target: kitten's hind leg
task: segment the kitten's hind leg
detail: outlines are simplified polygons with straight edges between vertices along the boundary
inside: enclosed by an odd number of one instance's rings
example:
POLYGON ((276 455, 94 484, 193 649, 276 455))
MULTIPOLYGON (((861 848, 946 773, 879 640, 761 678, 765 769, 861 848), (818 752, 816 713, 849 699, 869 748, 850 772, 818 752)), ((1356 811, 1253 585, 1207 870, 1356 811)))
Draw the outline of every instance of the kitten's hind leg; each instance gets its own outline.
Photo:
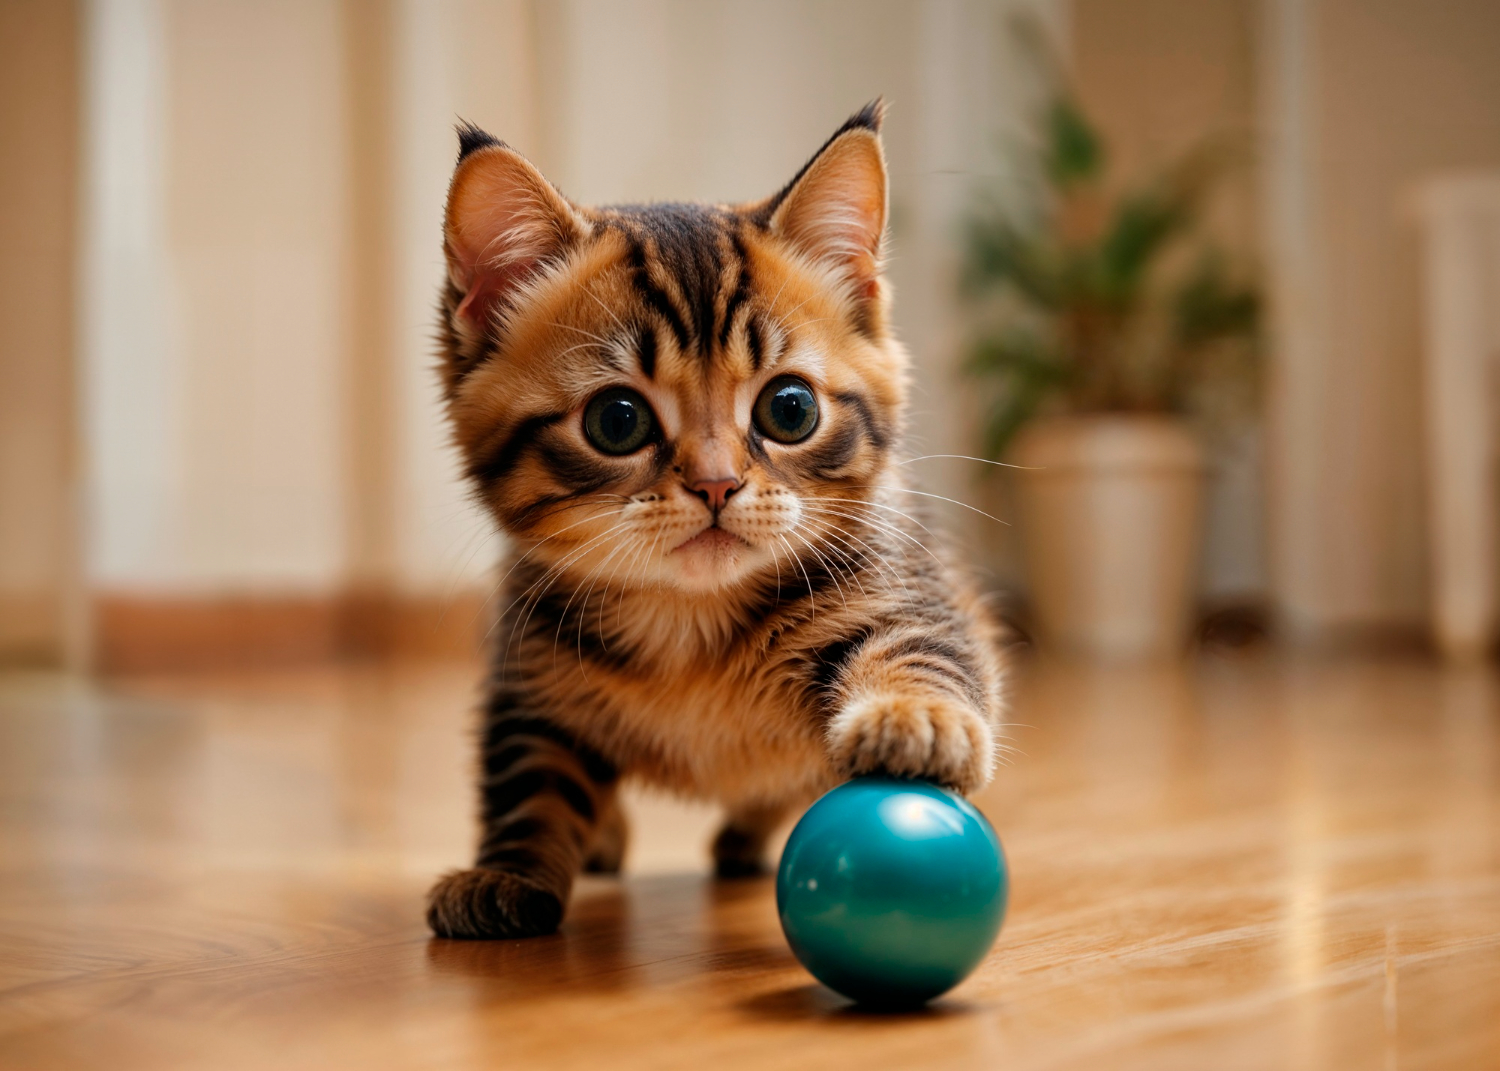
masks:
POLYGON ((712 846, 712 852, 716 876, 723 879, 734 879, 758 876, 766 872, 765 847, 790 808, 784 804, 774 804, 731 809, 712 846))
POLYGON ((610 791, 602 806, 598 823, 592 840, 587 848, 582 869, 589 873, 602 874, 618 874, 621 870, 629 839, 629 824, 616 792, 610 791))
POLYGON ((429 893, 427 920, 437 936, 457 938, 507 938, 533 936, 553 932, 561 922, 573 883, 600 822, 612 800, 615 772, 604 760, 576 744, 566 732, 546 718, 519 711, 502 695, 490 703, 483 735, 481 798, 482 835, 474 868, 445 875, 429 893))

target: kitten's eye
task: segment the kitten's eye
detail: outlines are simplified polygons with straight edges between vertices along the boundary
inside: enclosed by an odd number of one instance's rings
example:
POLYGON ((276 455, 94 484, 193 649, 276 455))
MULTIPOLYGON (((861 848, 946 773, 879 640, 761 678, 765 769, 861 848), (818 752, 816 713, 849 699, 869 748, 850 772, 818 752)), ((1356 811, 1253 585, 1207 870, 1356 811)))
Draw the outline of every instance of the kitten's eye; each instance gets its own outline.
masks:
POLYGON ((589 402, 584 414, 584 426, 587 437, 602 452, 612 455, 625 455, 638 450, 652 438, 655 425, 654 416, 648 402, 637 392, 627 388, 617 387, 605 390, 589 402))
POLYGON ((794 443, 806 438, 818 424, 818 408, 816 399, 810 387, 803 380, 790 376, 782 376, 771 381, 759 395, 754 410, 755 422, 763 433, 783 443, 794 443))

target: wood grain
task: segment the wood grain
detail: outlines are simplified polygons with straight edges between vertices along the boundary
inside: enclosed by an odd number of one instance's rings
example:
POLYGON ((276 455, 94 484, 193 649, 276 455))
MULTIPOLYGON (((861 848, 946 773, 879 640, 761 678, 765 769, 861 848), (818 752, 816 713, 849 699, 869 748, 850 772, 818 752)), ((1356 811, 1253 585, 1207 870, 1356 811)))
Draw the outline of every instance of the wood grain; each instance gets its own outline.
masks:
POLYGON ((1005 839, 1015 877, 1011 919, 977 975, 924 1014, 865 1015, 814 984, 790 957, 777 928, 770 883, 715 884, 702 875, 709 815, 638 798, 633 877, 585 880, 562 934, 521 943, 473 944, 429 940, 421 925, 421 897, 433 874, 466 858, 470 830, 466 708, 473 696, 472 668, 420 666, 141 679, 99 690, 44 676, 0 677, 0 1068, 527 1067, 1483 1068, 1500 1066, 1500 686, 1492 669, 1443 670, 1418 662, 1311 664, 1210 660, 1183 672, 1026 667, 1017 691, 1014 760, 980 801, 1005 839))

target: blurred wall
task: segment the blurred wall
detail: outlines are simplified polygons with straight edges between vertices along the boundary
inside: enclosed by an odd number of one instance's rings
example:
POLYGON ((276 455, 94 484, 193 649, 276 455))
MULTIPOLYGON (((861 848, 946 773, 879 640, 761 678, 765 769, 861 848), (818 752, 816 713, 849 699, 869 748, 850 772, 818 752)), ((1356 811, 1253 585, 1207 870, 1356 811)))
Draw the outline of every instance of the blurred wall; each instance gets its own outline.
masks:
MULTIPOLYGON (((1207 206, 1205 227, 1240 266, 1252 271, 1265 268, 1259 223, 1257 126, 1260 0, 1073 0, 1070 36, 1075 79, 1083 103, 1104 132, 1116 176, 1143 177, 1205 145, 1215 145, 1227 161, 1217 190, 1207 206)), ((1258 423, 1222 430, 1209 441, 1210 473, 1201 593, 1209 605, 1263 603, 1271 597, 1265 539, 1266 509, 1262 426, 1258 423)))
POLYGON ((206 593, 249 584, 269 589, 322 590, 334 586, 343 562, 342 408, 344 184, 339 8, 335 0, 275 0, 253 4, 214 4, 185 0, 106 0, 90 5, 89 117, 85 240, 90 282, 84 293, 85 436, 91 485, 89 562, 92 582, 102 589, 206 593))
POLYGON ((0 5, 0 660, 55 661, 66 642, 68 596, 74 574, 74 452, 72 448, 74 221, 79 64, 78 19, 73 5, 52 0, 10 0, 0 5))
POLYGON ((1267 0, 1262 28, 1264 220, 1274 288, 1277 340, 1271 411, 1272 564, 1279 604, 1294 632, 1313 636, 1420 630, 1427 618, 1424 452, 1421 431, 1420 320, 1417 235, 1411 195, 1421 179, 1455 169, 1500 169, 1500 5, 1484 0, 1267 0))

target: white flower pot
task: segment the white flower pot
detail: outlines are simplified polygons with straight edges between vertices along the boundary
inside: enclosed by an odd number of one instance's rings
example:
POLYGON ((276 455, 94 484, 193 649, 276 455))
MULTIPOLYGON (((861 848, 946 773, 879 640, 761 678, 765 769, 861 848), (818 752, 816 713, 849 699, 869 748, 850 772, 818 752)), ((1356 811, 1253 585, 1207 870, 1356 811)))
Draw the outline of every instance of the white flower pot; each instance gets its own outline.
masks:
POLYGON ((1170 417, 1104 414, 1044 419, 1031 423, 1017 437, 1007 460, 1024 468, 1015 472, 1019 518, 1039 641, 1045 649, 1114 660, 1174 657, 1183 651, 1193 622, 1201 538, 1204 461, 1198 442, 1182 422, 1170 417))

